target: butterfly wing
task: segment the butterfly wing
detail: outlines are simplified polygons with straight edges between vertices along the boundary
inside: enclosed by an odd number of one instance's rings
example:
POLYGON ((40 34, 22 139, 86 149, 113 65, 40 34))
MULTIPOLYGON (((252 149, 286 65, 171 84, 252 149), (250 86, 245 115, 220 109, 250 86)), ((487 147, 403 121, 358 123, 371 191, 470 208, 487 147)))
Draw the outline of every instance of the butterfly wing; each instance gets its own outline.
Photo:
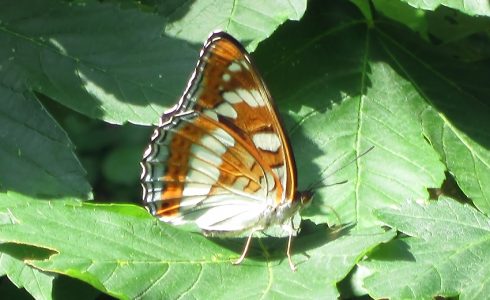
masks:
POLYGON ((296 173, 293 155, 268 91, 245 49, 233 37, 221 32, 212 34, 202 50, 199 62, 178 105, 170 112, 163 115, 159 126, 154 132, 149 146, 142 161, 143 200, 149 211, 165 222, 178 223, 194 222, 205 231, 216 231, 236 232, 268 226, 264 212, 288 201, 293 201, 296 185, 296 173))

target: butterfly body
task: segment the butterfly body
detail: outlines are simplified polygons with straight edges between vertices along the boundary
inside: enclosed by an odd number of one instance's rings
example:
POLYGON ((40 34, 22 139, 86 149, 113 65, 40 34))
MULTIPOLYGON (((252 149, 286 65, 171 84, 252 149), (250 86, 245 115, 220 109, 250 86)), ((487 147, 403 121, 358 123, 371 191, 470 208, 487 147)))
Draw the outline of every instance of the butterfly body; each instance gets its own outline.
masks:
POLYGON ((268 91, 264 83, 243 46, 227 33, 219 32, 211 35, 204 46, 197 66, 179 103, 170 111, 164 114, 154 132, 141 164, 142 168, 143 201, 148 210, 163 221, 176 225, 188 223, 194 224, 207 236, 249 236, 241 261, 244 256, 254 232, 280 228, 278 236, 295 236, 298 230, 298 213, 312 198, 311 192, 299 192, 296 188, 296 170, 292 150, 268 91))

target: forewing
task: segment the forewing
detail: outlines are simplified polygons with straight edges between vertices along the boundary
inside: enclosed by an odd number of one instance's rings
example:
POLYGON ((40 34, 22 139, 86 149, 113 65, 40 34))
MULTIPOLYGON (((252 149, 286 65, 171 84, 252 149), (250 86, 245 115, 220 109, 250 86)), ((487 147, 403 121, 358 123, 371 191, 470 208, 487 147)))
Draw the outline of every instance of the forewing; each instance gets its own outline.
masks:
POLYGON ((267 206, 274 206, 286 201, 292 201, 296 185, 294 159, 268 91, 245 50, 235 39, 224 33, 215 33, 208 40, 202 51, 198 65, 178 106, 172 111, 162 116, 161 123, 154 133, 142 162, 143 169, 142 178, 144 190, 144 201, 151 212, 165 221, 176 223, 195 221, 201 229, 237 231, 246 229, 255 223, 267 206))

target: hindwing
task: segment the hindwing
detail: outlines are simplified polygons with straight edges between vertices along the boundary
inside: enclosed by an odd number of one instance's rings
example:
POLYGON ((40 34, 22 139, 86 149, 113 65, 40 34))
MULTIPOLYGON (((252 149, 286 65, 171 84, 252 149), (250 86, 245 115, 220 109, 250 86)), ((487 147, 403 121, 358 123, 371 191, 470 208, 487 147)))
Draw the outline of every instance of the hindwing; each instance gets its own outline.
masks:
POLYGON ((143 201, 152 213, 167 222, 182 223, 193 221, 203 230, 235 232, 260 227, 257 223, 267 207, 274 207, 293 200, 296 190, 296 173, 292 151, 267 88, 245 49, 232 37, 224 32, 212 34, 202 50, 198 64, 178 105, 162 116, 159 127, 155 129, 142 161, 142 181, 144 192, 143 201))

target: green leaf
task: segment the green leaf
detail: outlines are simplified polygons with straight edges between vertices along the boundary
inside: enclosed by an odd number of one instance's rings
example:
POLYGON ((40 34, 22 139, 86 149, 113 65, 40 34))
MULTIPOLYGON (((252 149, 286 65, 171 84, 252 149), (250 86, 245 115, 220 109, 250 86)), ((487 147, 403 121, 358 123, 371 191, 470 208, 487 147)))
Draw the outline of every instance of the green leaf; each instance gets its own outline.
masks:
MULTIPOLYGON (((19 289, 24 288, 32 297, 36 299, 89 299, 94 298, 98 292, 83 282, 53 273, 45 272, 24 263, 25 260, 40 260, 47 259, 53 252, 46 249, 11 243, 2 243, 0 247, 0 276, 7 275, 8 279, 19 289)), ((4 291, 0 291, 3 299, 18 299, 22 293, 18 289, 15 296, 5 296, 4 291)))
POLYGON ((3 253, 6 249, 5 250, 5 244, 0 245, 0 269, 0 275, 7 275, 10 280, 19 288, 24 288, 36 299, 52 299, 52 286, 55 275, 41 271, 31 266, 26 265, 20 260, 8 254, 3 253))
POLYGON ((426 12, 420 9, 415 8, 409 5, 403 1, 381 0, 373 0, 372 2, 378 12, 382 13, 386 17, 400 23, 414 31, 418 32, 426 39, 428 39, 428 18, 426 12))
MULTIPOLYGON (((300 23, 284 26, 270 39, 264 42, 256 54, 273 96, 278 100, 280 110, 287 114, 286 124, 297 162, 299 187, 304 189, 328 174, 326 183, 330 185, 347 180, 346 184, 331 186, 318 190, 310 208, 306 213, 316 222, 343 223, 355 222, 360 226, 372 227, 377 222, 371 214, 373 209, 401 204, 407 199, 428 199, 427 187, 439 187, 443 181, 445 168, 438 155, 424 137, 420 114, 432 99, 427 99, 421 89, 421 81, 434 76, 434 70, 430 69, 424 59, 411 54, 414 49, 396 42, 399 35, 410 35, 401 28, 388 30, 394 26, 376 26, 370 29, 361 15, 350 6, 323 2, 315 2, 310 5, 311 10, 300 23), (364 157, 354 159, 372 146, 376 147, 364 157), (424 73, 420 78, 413 78, 412 72, 424 73)), ((448 84, 440 86, 441 91, 449 88, 448 84)), ((418 45, 423 49, 428 45, 418 45)))
MULTIPOLYGON (((51 299, 52 291, 52 285, 55 278, 55 274, 43 272, 33 267, 24 264, 23 259, 30 257, 36 257, 40 258, 45 257, 46 251, 37 251, 40 250, 33 247, 17 247, 13 244, 0 243, 0 276, 6 275, 13 284, 18 288, 24 288, 36 299, 51 299)), ((13 224, 12 216, 8 210, 0 210, 0 226, 7 224, 13 224)))
MULTIPOLYGON (((17 177, 19 186, 0 196, 0 220, 18 220, 14 225, 1 225, 0 240, 11 248, 0 248, 2 255, 12 255, 29 245, 57 252, 45 260, 15 256, 19 266, 7 272, 14 275, 23 265, 78 278, 114 296, 128 299, 140 295, 157 298, 189 297, 224 298, 238 297, 269 298, 333 298, 339 295, 336 284, 379 244, 393 238, 394 232, 380 232, 373 210, 398 207, 408 200, 424 201, 429 198, 426 188, 439 188, 446 172, 450 173, 479 210, 488 213, 488 193, 490 134, 488 78, 490 63, 484 51, 471 43, 458 44, 468 52, 479 53, 473 61, 463 53, 428 43, 402 25, 380 16, 378 9, 356 0, 364 15, 349 1, 318 1, 308 2, 308 10, 301 21, 284 24, 253 53, 283 116, 296 156, 299 186, 303 189, 322 180, 331 185, 317 190, 312 206, 303 213, 316 223, 344 224, 340 232, 303 221, 303 233, 293 241, 293 259, 298 265, 298 273, 290 272, 285 254, 286 240, 270 238, 254 239, 249 255, 241 267, 229 265, 242 251, 244 239, 211 240, 158 222, 136 206, 83 204, 76 201, 34 201, 29 189, 56 191, 55 196, 77 196, 73 189, 85 189, 85 179, 54 185, 49 176, 28 177, 38 174, 36 166, 20 164, 0 170, 5 182, 17 177), (220 283, 224 290, 208 285, 209 280, 220 283), (376 148, 359 159, 354 159, 372 146, 376 148), (455 59, 455 52, 460 59, 478 63, 465 63, 455 59), (345 227, 355 222, 356 228, 345 227)), ((28 105, 7 109, 3 119, 23 114, 21 120, 35 120, 29 128, 59 127, 40 107, 32 92, 41 93, 85 115, 115 123, 131 122, 145 124, 156 122, 163 110, 175 104, 197 59, 204 37, 223 20, 220 9, 227 15, 229 2, 220 2, 206 11, 214 14, 195 14, 202 2, 163 1, 159 15, 148 11, 145 4, 86 2, 23 1, 7 3, 0 12, 0 74, 3 99, 34 99, 36 110, 28 105), (198 29, 191 17, 200 18, 198 29)), ((246 10, 240 1, 235 1, 234 12, 229 19, 236 37, 251 48, 277 28, 283 18, 292 18, 304 2, 294 2, 292 11, 246 10)), ((96 133, 82 120, 80 134, 84 139, 84 149, 91 149, 95 158, 85 158, 99 175, 102 164, 112 181, 131 181, 128 176, 118 177, 135 166, 117 166, 121 158, 103 162, 92 140, 116 141, 119 137, 110 133, 96 133)), ((392 262, 395 270, 413 256, 402 247, 411 244, 427 265, 440 263, 438 251, 426 258, 414 238, 402 238, 391 243, 375 255, 376 261, 392 262)), ((469 296, 475 286, 452 285, 434 289, 431 272, 419 286, 420 295, 455 295, 468 286, 469 296)), ((26 143, 26 149, 47 156, 50 168, 59 168, 58 162, 45 153, 57 154, 48 138, 34 144, 26 143)), ((486 33, 476 35, 486 22, 468 16, 471 26, 458 37, 472 36, 483 45, 489 44, 486 33)), ((21 141, 25 132, 22 126, 0 127, 1 138, 16 133, 5 149, 21 141)), ((418 20, 416 14, 401 21, 423 31, 430 11, 418 20)), ((118 200, 110 184, 96 182, 104 189, 96 197, 118 200)), ((389 290, 394 295, 413 295, 409 289, 389 290)), ((64 150, 73 148, 64 135, 60 135, 64 150)), ((454 220, 454 216, 441 209, 440 216, 454 220)), ((451 37, 451 29, 446 31, 438 37, 451 37)), ((486 272, 481 271, 478 278, 483 283, 486 272)), ((18 281, 25 286, 30 276, 18 281)), ((48 282, 43 289, 54 291, 48 282)))
POLYGON ((477 15, 486 16, 490 16, 490 4, 488 1, 472 0, 453 1, 451 0, 401 0, 414 7, 423 9, 428 10, 434 10, 440 6, 444 6, 456 9, 462 12, 472 16, 477 15))
POLYGON ((238 257, 243 245, 243 239, 221 239, 210 240, 199 234, 183 231, 158 221, 138 207, 131 205, 106 205, 76 202, 72 200, 60 201, 37 201, 15 194, 0 194, 0 212, 8 213, 13 223, 1 225, 0 240, 49 249, 56 252, 46 260, 27 259, 27 263, 43 270, 64 274, 80 279, 114 296, 125 299, 138 297, 157 298, 175 298, 182 295, 198 298, 208 297, 225 299, 236 296, 253 298, 296 297, 316 298, 322 295, 339 295, 334 284, 341 280, 360 259, 374 247, 380 243, 389 241, 394 235, 393 231, 385 232, 377 228, 349 232, 349 228, 335 232, 328 231, 323 227, 313 226, 313 230, 294 240, 293 249, 293 259, 298 265, 297 272, 291 272, 284 253, 287 240, 274 239, 254 240, 248 258, 239 266, 233 266, 230 262, 238 257), (209 283, 211 279, 227 289, 217 289, 209 283))
POLYGON ((447 42, 457 41, 467 37, 472 40, 474 44, 478 42, 482 44, 481 46, 476 45, 468 49, 461 49, 461 52, 474 51, 487 44, 480 38, 484 36, 490 27, 490 18, 477 17, 476 18, 455 10, 443 7, 433 13, 429 14, 428 22, 430 27, 430 33, 442 41, 447 42))
POLYGON ((360 0, 350 0, 353 4, 357 6, 360 11, 363 15, 366 20, 371 23, 373 20, 373 12, 371 8, 371 4, 370 1, 360 0))
POLYGON ((90 187, 85 178, 85 172, 73 152, 74 148, 66 134, 41 105, 32 93, 15 91, 0 84, 0 190, 12 190, 40 197, 58 197, 62 195, 78 196, 85 199, 91 198, 90 187))
POLYGON ((298 19, 306 8, 305 1, 293 1, 286 4, 258 4, 253 1, 254 7, 241 6, 232 1, 211 4, 201 0, 192 6, 190 1, 170 15, 173 23, 167 25, 168 17, 143 12, 135 7, 123 9, 113 4, 103 4, 93 1, 85 3, 67 3, 46 0, 37 1, 34 6, 31 0, 7 1, 0 13, 0 59, 5 64, 0 71, 11 73, 13 86, 27 82, 27 87, 50 97, 64 105, 93 118, 98 118, 108 122, 120 124, 127 121, 138 124, 156 123, 162 112, 173 105, 182 92, 195 64, 202 41, 217 24, 228 24, 225 29, 231 30, 237 38, 249 39, 255 45, 289 17, 298 19), (189 37, 187 41, 181 40, 180 34, 189 37), (210 10, 200 11, 201 5, 205 6, 210 10), (168 31, 166 35, 161 34, 163 27, 168 31), (192 37, 199 40, 195 45, 192 37))
POLYGON ((399 209, 384 209, 377 212, 379 219, 388 225, 410 236, 390 242, 371 255, 370 259, 360 264, 373 274, 365 280, 365 286, 373 298, 406 299, 426 299, 438 296, 449 297, 455 297, 459 295, 459 299, 481 299, 486 297, 490 291, 489 277, 490 245, 490 219, 479 212, 471 206, 462 204, 446 198, 441 200, 427 204, 420 204, 413 202, 407 203, 399 209))
POLYGON ((306 5, 307 1, 303 0, 282 1, 258 1, 250 0, 236 1, 228 0, 224 1, 206 0, 201 1, 190 1, 174 3, 169 7, 168 3, 162 3, 161 5, 169 19, 169 21, 165 28, 165 32, 170 35, 200 44, 211 32, 218 30, 225 31, 233 35, 238 37, 248 45, 247 47, 250 51, 255 49, 259 42, 270 36, 276 28, 287 20, 299 20, 303 15, 306 9, 306 5))
POLYGON ((460 12, 448 8, 439 9, 433 13, 429 14, 428 19, 431 39, 440 44, 439 51, 455 58, 459 60, 471 62, 484 61, 490 57, 490 45, 488 42, 488 28, 490 28, 490 18, 472 17, 460 12))
MULTIPOLYGON (((425 128, 428 136, 440 154, 444 159, 446 164, 454 176, 459 186, 466 195, 471 198, 476 206, 482 211, 488 214, 490 213, 490 185, 486 184, 490 181, 490 151, 467 133, 458 128, 453 122, 444 116, 437 113, 432 109, 427 109, 423 115, 425 128)), ((466 125, 468 133, 480 133, 483 127, 479 127, 475 122, 470 122, 466 125)), ((479 112, 482 121, 486 114, 485 109, 479 112)), ((475 115, 467 117, 475 119, 475 115)))
POLYGON ((488 29, 490 25, 490 19, 481 17, 470 16, 464 12, 445 6, 441 6, 433 11, 424 10, 418 6, 412 6, 406 1, 374 0, 372 2, 378 12, 382 13, 386 17, 400 23, 414 31, 418 32, 425 40, 435 42, 438 46, 441 53, 446 52, 451 53, 451 56, 459 58, 474 60, 488 57, 489 47, 485 40, 488 36, 488 29))
POLYGON ((162 111, 178 98, 195 62, 197 51, 187 43, 161 34, 164 18, 134 9, 122 9, 115 5, 97 3, 93 0, 86 3, 65 3, 57 1, 37 1, 34 6, 32 1, 23 0, 5 4, 0 15, 0 61, 6 62, 1 71, 10 73, 15 80, 12 84, 27 83, 27 87, 44 94, 66 106, 93 118, 98 118, 114 123, 130 122, 144 124, 155 123, 162 111))

